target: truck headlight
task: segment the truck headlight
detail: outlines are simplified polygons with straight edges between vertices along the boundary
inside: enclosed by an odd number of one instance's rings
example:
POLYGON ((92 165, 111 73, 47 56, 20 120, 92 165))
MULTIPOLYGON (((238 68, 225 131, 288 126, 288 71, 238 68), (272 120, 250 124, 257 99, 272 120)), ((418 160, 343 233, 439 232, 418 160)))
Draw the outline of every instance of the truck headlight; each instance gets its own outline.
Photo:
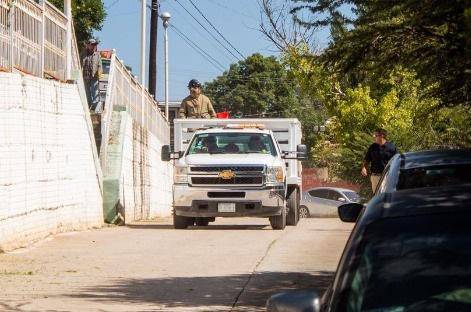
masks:
POLYGON ((174 183, 188 183, 188 167, 175 167, 174 170, 174 183))
POLYGON ((284 179, 283 168, 279 166, 274 166, 276 167, 267 167, 267 183, 279 183, 284 181, 284 179))

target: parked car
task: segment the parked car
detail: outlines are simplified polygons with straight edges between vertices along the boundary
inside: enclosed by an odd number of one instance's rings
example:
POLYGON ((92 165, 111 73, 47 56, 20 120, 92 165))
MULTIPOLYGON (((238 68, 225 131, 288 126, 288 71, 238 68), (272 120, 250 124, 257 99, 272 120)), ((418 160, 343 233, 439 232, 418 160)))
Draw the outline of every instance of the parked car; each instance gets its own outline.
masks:
POLYGON ((347 203, 338 207, 340 219, 345 222, 357 222, 346 245, 337 269, 333 282, 321 298, 315 290, 305 290, 276 294, 267 301, 267 312, 336 311, 471 311, 471 225, 471 154, 470 150, 407 153, 395 156, 387 166, 374 196, 366 206, 358 203, 347 203))
POLYGON ((394 155, 386 167, 374 195, 386 192, 392 192, 398 190, 415 188, 413 189, 453 185, 471 183, 471 149, 465 150, 442 150, 415 152, 394 155))
POLYGON ((337 207, 344 203, 359 202, 360 196, 354 191, 349 189, 333 187, 315 187, 303 192, 300 203, 299 216, 302 218, 307 218, 311 216, 318 216, 337 215, 337 207))

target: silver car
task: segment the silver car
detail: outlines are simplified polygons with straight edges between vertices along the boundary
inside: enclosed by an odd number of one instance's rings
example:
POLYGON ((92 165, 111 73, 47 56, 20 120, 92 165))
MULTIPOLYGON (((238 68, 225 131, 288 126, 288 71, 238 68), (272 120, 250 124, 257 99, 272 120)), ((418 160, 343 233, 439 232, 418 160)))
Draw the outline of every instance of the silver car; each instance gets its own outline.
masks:
POLYGON ((328 216, 336 217, 338 216, 337 207, 345 203, 356 202, 360 202, 360 196, 354 191, 349 189, 333 187, 316 187, 303 192, 300 204, 299 217, 304 218, 313 216, 324 217, 330 217, 328 216))

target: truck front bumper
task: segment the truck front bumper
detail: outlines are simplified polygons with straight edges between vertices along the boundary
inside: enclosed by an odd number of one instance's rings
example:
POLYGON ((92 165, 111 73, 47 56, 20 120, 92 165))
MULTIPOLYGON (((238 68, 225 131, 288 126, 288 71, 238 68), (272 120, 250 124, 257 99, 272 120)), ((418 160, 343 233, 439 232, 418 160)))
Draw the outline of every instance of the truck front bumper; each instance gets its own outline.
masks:
POLYGON ((174 211, 176 215, 188 217, 265 217, 280 215, 284 206, 284 186, 279 186, 266 187, 259 189, 244 189, 222 188, 212 188, 192 187, 188 185, 184 185, 174 184, 174 211), (235 203, 235 212, 220 212, 218 208, 218 203, 235 203))

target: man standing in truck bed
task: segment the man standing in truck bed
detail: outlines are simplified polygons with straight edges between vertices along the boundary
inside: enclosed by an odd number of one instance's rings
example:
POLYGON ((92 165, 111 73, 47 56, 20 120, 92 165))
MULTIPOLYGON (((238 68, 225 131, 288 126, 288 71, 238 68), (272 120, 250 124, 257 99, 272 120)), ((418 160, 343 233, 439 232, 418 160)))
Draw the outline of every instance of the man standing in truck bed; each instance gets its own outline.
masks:
POLYGON ((179 111, 179 118, 215 118, 216 114, 209 98, 202 94, 201 93, 201 85, 199 81, 195 79, 189 81, 188 87, 190 91, 190 95, 185 98, 182 102, 179 111))

